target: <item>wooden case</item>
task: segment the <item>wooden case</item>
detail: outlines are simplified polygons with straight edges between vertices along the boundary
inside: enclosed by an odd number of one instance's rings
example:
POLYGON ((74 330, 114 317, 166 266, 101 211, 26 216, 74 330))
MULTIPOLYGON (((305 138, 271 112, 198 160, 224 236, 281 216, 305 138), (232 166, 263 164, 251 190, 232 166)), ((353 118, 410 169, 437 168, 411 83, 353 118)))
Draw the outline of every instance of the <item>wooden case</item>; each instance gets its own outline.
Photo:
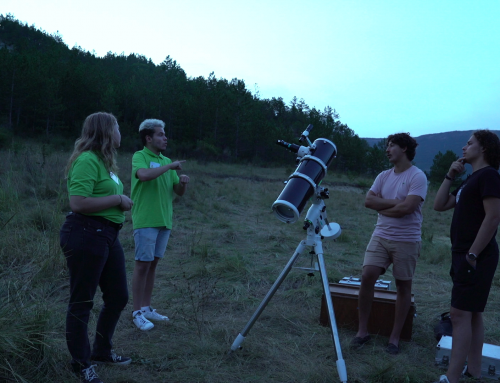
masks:
MULTIPOLYGON (((335 316, 338 327, 348 327, 357 331, 358 323, 358 304, 359 286, 333 283, 329 287, 332 299, 335 316)), ((369 318, 368 329, 371 334, 377 334, 385 336, 390 336, 394 322, 395 314, 396 291, 386 290, 375 290, 371 313, 369 318)), ((401 334, 401 339, 409 341, 412 336, 412 331, 413 319, 415 315, 415 308, 414 297, 412 293, 410 310, 407 315, 401 334)), ((325 298, 323 294, 321 306, 320 323, 325 326, 329 326, 328 311, 325 298)))

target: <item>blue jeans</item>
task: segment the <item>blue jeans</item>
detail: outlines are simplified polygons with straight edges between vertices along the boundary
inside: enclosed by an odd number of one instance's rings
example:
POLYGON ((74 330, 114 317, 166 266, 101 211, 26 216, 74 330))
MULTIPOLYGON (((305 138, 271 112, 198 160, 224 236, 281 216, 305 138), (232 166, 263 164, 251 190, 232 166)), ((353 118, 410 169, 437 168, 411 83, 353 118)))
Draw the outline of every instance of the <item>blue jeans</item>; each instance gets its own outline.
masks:
POLYGON ((66 259, 70 277, 70 298, 67 311, 66 324, 66 335, 67 345, 72 358, 72 365, 75 371, 79 371, 90 366, 91 353, 87 330, 90 312, 94 304, 93 300, 98 285, 101 290, 104 303, 97 322, 95 338, 91 355, 105 356, 110 354, 112 347, 112 337, 121 313, 128 301, 128 292, 127 288, 124 253, 118 238, 119 230, 84 215, 70 213, 60 231, 60 244, 66 259))

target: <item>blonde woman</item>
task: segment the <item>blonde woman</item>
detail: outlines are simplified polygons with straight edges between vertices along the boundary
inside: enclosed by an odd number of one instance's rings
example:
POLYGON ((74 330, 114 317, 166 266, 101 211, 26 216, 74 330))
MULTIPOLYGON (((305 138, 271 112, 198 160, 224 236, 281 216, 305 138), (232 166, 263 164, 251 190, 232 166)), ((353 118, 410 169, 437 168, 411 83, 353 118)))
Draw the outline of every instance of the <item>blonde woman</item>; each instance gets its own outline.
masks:
POLYGON ((124 211, 129 211, 133 204, 130 198, 123 194, 123 185, 117 175, 116 156, 116 149, 120 146, 121 136, 116 118, 112 114, 100 112, 89 115, 84 122, 81 135, 76 141, 73 153, 70 158, 66 170, 69 199, 72 212, 68 214, 60 232, 60 244, 66 258, 70 279, 70 298, 67 311, 66 328, 67 345, 72 358, 71 364, 75 372, 79 374, 81 382, 101 383, 94 369, 96 363, 106 363, 116 365, 126 365, 132 362, 130 358, 116 355, 112 349, 112 337, 121 313, 128 301, 124 254, 118 236, 124 220, 124 211), (101 290, 104 303, 97 322, 95 339, 91 351, 87 330, 90 312, 93 307, 93 300, 98 285, 101 290))

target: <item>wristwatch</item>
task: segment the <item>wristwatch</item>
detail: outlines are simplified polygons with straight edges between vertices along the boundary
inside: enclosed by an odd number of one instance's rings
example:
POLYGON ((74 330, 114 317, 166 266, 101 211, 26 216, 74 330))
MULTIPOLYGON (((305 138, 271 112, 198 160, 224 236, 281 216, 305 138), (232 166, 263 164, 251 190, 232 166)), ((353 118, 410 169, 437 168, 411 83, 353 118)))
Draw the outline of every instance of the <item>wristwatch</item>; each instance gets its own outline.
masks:
POLYGON ((469 252, 467 255, 468 259, 472 261, 476 261, 478 257, 476 254, 469 252))

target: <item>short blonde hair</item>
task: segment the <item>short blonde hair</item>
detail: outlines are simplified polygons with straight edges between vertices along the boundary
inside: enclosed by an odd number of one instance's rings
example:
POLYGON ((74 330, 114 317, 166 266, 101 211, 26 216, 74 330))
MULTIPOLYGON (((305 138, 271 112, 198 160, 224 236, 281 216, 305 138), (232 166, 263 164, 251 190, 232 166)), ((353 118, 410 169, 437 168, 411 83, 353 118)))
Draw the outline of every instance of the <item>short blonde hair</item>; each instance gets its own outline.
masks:
POLYGON ((154 119, 146 119, 140 124, 139 128, 139 132, 140 132, 145 129, 154 130, 154 128, 158 127, 165 128, 165 124, 162 120, 154 119))

